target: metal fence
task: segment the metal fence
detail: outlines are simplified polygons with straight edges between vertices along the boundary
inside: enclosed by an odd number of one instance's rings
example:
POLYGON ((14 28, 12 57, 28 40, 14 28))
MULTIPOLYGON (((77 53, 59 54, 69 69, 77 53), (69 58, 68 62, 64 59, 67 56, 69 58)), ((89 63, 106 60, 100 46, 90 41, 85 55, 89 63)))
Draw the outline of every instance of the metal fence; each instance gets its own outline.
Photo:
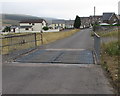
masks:
POLYGON ((0 38, 0 39, 2 42, 1 46, 2 45, 1 47, 0 45, 0 50, 2 53, 3 54, 9 54, 7 53, 12 52, 16 50, 21 50, 29 48, 33 48, 39 46, 41 42, 42 38, 41 40, 41 34, 39 33, 40 34, 34 33, 29 33, 31 34, 20 35, 12 36, 8 36, 0 38))
POLYGON ((96 57, 97 64, 101 63, 100 62, 100 36, 98 36, 95 32, 94 35, 94 49, 96 57))

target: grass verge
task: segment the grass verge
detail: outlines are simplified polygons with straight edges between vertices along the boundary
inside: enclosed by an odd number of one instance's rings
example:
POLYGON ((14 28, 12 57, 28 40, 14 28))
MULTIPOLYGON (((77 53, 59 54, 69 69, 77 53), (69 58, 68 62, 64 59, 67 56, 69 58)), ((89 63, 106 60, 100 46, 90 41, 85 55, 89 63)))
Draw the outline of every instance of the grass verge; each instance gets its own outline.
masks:
POLYGON ((79 31, 78 29, 74 29, 76 30, 72 30, 65 32, 55 32, 43 33, 43 44, 47 44, 53 42, 57 40, 62 39, 66 37, 70 36, 79 31))
POLYGON ((120 75, 118 71, 119 71, 119 59, 120 51, 120 47, 118 43, 119 42, 109 42, 111 43, 103 44, 102 44, 101 48, 102 46, 101 61, 102 67, 107 71, 109 76, 112 80, 112 84, 113 84, 117 91, 118 93, 120 90, 118 90, 120 87, 120 78, 118 78, 120 75))
MULTIPOLYGON (((96 32, 100 37, 118 37, 118 30, 114 30, 116 31, 108 31, 110 32, 106 31, 96 32)), ((94 36, 94 32, 91 32, 91 36, 94 36)))

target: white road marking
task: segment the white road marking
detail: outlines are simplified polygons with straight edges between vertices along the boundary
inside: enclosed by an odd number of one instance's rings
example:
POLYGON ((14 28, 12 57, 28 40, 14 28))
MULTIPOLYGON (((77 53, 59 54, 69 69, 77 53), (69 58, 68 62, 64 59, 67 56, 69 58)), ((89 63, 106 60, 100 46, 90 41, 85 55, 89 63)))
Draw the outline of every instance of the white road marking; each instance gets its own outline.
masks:
POLYGON ((45 49, 43 50, 50 51, 82 51, 87 49, 67 49, 63 48, 65 49, 45 49))

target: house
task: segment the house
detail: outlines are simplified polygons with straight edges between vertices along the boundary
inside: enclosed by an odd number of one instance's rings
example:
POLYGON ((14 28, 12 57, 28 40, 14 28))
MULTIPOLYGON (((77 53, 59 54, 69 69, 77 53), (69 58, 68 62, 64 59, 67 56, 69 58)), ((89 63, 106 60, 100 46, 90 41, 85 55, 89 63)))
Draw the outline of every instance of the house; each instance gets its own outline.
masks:
POLYGON ((81 28, 86 28, 90 27, 90 18, 88 17, 80 17, 81 19, 81 28))
POLYGON ((65 27, 66 29, 70 29, 74 28, 74 20, 65 20, 65 27))
POLYGON ((47 26, 47 22, 43 19, 30 19, 26 20, 22 20, 20 23, 20 32, 42 32, 42 28, 45 26, 47 26))
POLYGON ((65 29, 65 20, 52 20, 52 24, 48 26, 51 27, 53 29, 61 29, 59 30, 64 29, 65 29))
POLYGON ((0 32, 2 33, 5 28, 5 26, 0 26, 0 32))
POLYGON ((19 33, 20 31, 20 27, 18 26, 11 26, 10 29, 11 27, 11 32, 19 33))
POLYGON ((118 19, 120 20, 120 15, 118 15, 118 19))
POLYGON ((103 16, 101 15, 97 15, 93 16, 90 16, 90 21, 91 25, 95 23, 95 22, 100 23, 102 23, 103 16))
POLYGON ((102 18, 103 21, 101 22, 111 24, 119 22, 118 21, 118 19, 115 13, 103 13, 103 20, 102 18))

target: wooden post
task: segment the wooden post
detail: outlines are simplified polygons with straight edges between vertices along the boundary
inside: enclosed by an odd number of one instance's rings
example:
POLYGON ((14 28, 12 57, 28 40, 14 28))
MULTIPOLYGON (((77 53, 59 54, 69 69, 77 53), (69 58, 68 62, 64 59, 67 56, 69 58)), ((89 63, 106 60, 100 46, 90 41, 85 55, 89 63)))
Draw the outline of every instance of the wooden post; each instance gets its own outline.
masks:
POLYGON ((36 36, 37 36, 35 32, 34 34, 35 38, 35 47, 37 47, 37 41, 36 36))
POLYGON ((41 43, 43 46, 43 35, 44 34, 40 33, 41 37, 40 40, 41 38, 41 43))

